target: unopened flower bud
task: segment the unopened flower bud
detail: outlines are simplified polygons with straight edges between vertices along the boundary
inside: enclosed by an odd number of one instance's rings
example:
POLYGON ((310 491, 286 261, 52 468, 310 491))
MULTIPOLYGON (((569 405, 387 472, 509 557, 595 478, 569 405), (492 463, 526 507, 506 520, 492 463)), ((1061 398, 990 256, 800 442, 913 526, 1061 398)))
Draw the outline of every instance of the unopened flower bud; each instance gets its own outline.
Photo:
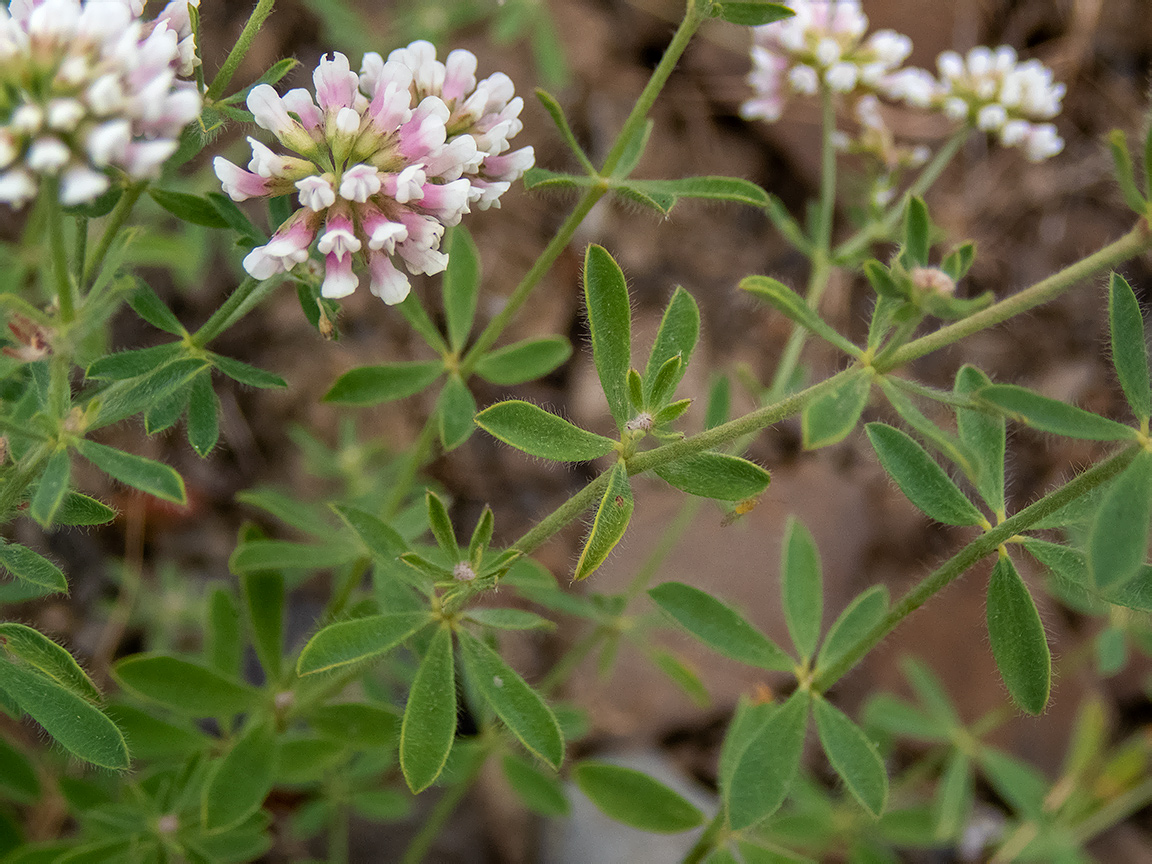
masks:
POLYGON ((468 562, 461 561, 454 566, 453 571, 453 575, 456 581, 465 582, 470 582, 476 578, 476 573, 468 562))
POLYGON ((634 418, 628 421, 625 426, 626 430, 631 431, 640 431, 647 432, 651 430, 653 425, 653 416, 648 412, 642 412, 634 418))
POLYGON ((925 267, 916 267, 909 273, 915 288, 922 292, 931 293, 944 297, 950 297, 954 295, 956 287, 955 281, 941 269, 925 267))

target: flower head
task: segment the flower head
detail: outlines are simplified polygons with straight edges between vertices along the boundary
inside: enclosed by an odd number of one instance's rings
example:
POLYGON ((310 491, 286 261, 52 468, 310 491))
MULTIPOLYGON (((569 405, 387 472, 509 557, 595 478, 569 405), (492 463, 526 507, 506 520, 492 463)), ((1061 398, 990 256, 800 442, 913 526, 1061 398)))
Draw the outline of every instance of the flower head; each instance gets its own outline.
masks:
MULTIPOLYGON (((92 200, 111 187, 110 169, 120 169, 133 178, 153 178, 176 149, 179 132, 200 113, 201 98, 193 83, 176 80, 184 66, 182 40, 191 38, 190 24, 184 37, 177 2, 171 3, 156 21, 145 23, 138 18, 143 4, 126 0, 13 0, 6 12, 0 7, 0 60, 10 92, 0 116, 0 201, 19 207, 36 195, 43 177, 59 178, 61 203, 72 205, 92 200)), ((188 0, 182 0, 186 22, 188 0)))
POLYGON ((795 14, 790 18, 754 29, 752 53, 753 69, 748 78, 757 95, 742 106, 743 116, 773 121, 779 119, 789 94, 814 95, 824 86, 837 93, 872 92, 910 55, 912 46, 909 37, 890 30, 877 31, 864 38, 869 24, 858 0, 794 0, 791 5, 795 14))
POLYGON ((226 193, 235 200, 295 194, 301 208, 279 227, 268 244, 252 250, 243 263, 250 275, 263 279, 307 261, 313 244, 324 260, 323 296, 334 298, 352 294, 359 282, 356 264, 366 264, 371 292, 391 304, 403 301, 411 287, 399 263, 409 274, 436 273, 446 268, 447 256, 438 250, 446 226, 456 225, 473 204, 482 209, 497 203, 499 195, 532 164, 531 147, 508 154, 508 139, 520 130, 521 99, 513 98, 512 83, 499 73, 477 84, 474 77, 476 58, 467 52, 453 52, 445 65, 437 62, 431 43, 417 42, 383 60, 379 54, 366 54, 359 74, 353 71, 346 56, 338 53, 322 58, 313 75, 314 93, 298 88, 281 96, 268 84, 251 90, 247 102, 256 122, 295 155, 279 154, 251 137, 252 157, 247 171, 218 156, 213 165, 226 193))
POLYGON ((916 106, 938 110, 957 123, 965 123, 997 136, 1002 146, 1021 147, 1029 161, 1041 161, 1063 150, 1063 142, 1050 120, 1060 112, 1065 86, 1054 81, 1052 71, 1034 59, 1020 62, 1014 49, 1009 46, 994 48, 978 46, 963 56, 949 50, 938 56, 939 79, 924 70, 914 69, 903 70, 890 80, 888 94, 916 106))

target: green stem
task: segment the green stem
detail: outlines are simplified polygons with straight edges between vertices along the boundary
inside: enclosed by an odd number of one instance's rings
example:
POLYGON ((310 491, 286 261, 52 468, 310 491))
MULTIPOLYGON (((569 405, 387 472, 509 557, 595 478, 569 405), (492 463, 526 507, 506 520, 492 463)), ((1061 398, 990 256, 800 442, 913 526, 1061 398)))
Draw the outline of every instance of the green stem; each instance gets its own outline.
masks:
POLYGON ((71 322, 75 316, 74 290, 69 270, 63 221, 64 216, 59 200, 59 181, 55 178, 45 179, 43 186, 43 193, 46 197, 48 210, 48 228, 53 277, 62 322, 67 323, 71 322))
POLYGON ((1134 228, 1121 238, 1053 275, 979 312, 910 342, 891 354, 883 365, 875 364, 878 372, 883 373, 951 344, 975 333, 989 328, 1054 299, 1084 280, 1103 270, 1110 268, 1152 248, 1152 231, 1142 219, 1134 228))
POLYGON ((107 255, 134 207, 147 185, 146 181, 128 186, 108 218, 102 235, 91 257, 86 263, 84 269, 84 283, 89 284, 99 272, 107 255))
POLYGON ((526 533, 510 547, 520 551, 526 555, 530 554, 547 540, 581 515, 601 496, 607 487, 609 472, 605 471, 589 483, 581 490, 526 533))
POLYGON ((436 804, 417 834, 410 843, 401 860, 401 864, 420 864, 427 854, 436 838, 440 835, 452 814, 475 782, 483 766, 487 760, 478 756, 464 778, 458 783, 446 790, 436 804))
POLYGON ((706 0, 688 0, 686 13, 660 61, 633 107, 606 158, 600 173, 603 178, 611 176, 627 149, 629 143, 639 131, 656 100, 696 31, 707 16, 700 7, 710 5, 706 0))
POLYGON ((349 570, 339 582, 336 590, 320 618, 321 626, 331 623, 339 617, 346 607, 352 595, 361 582, 372 562, 371 558, 366 556, 353 561, 349 566, 349 570))
POLYGON ((427 459, 438 432, 438 418, 435 412, 427 420, 417 440, 406 455, 400 474, 393 483, 392 489, 383 509, 382 517, 386 522, 396 515, 413 486, 418 472, 427 459))
POLYGON ((700 510, 705 499, 698 497, 689 497, 685 501, 674 519, 669 523, 645 562, 627 588, 625 595, 630 601, 643 592, 664 561, 680 541, 700 510))
POLYGON ((866 251, 871 242, 887 238, 903 216, 908 201, 913 197, 923 195, 939 177, 958 151, 970 133, 970 128, 966 126, 956 132, 936 154, 896 204, 892 205, 881 219, 860 230, 839 245, 833 252, 833 259, 837 261, 850 261, 866 251))
POLYGON ((591 652, 602 639, 613 630, 598 624, 594 629, 589 632, 564 653, 558 661, 548 672, 535 688, 543 695, 547 696, 553 693, 566 682, 569 677, 591 652))
POLYGON ((348 806, 341 801, 334 806, 328 832, 328 858, 329 864, 348 864, 349 852, 350 815, 348 806))
POLYGON ((824 692, 859 662, 904 619, 984 557, 993 552, 1009 539, 1118 474, 1130 463, 1139 450, 1139 446, 1130 446, 1077 476, 1059 489, 1039 500, 975 539, 949 560, 906 593, 891 610, 832 665, 816 671, 812 684, 814 690, 824 692))
POLYGON ((1152 802, 1152 777, 1110 801, 1076 825, 1073 831, 1074 841, 1079 845, 1085 844, 1100 833, 1114 826, 1152 802))
MULTIPOLYGON (((835 106, 832 91, 824 86, 821 91, 822 113, 821 179, 818 209, 819 219, 814 234, 811 252, 811 266, 805 298, 809 307, 815 310, 831 278, 831 240, 834 220, 837 173, 836 151, 833 143, 835 128, 835 106)), ((807 329, 794 323, 791 332, 773 376, 767 395, 768 402, 777 401, 785 395, 795 372, 803 348, 809 335, 807 329)))
POLYGON ((250 311, 272 291, 280 285, 280 280, 276 278, 261 281, 248 276, 233 292, 222 305, 191 337, 191 344, 201 349, 209 342, 233 325, 250 311))
POLYGON ((73 265, 75 282, 78 286, 83 284, 88 235, 88 218, 81 216, 75 216, 75 248, 73 265))
POLYGON ((606 192, 605 188, 595 187, 587 190, 575 208, 514 290, 501 310, 491 318, 459 365, 460 373, 465 380, 469 377, 478 361, 493 345, 558 257, 569 244, 577 229, 592 208, 606 192))
POLYGON ((682 860, 682 864, 699 864, 710 854, 717 845, 716 841, 723 829, 726 816, 725 809, 721 806, 698 840, 682 860))
POLYGON ((267 18, 272 12, 275 0, 259 0, 238 39, 205 94, 205 101, 210 102, 219 98, 229 83, 240 64, 250 49, 253 41, 267 18))

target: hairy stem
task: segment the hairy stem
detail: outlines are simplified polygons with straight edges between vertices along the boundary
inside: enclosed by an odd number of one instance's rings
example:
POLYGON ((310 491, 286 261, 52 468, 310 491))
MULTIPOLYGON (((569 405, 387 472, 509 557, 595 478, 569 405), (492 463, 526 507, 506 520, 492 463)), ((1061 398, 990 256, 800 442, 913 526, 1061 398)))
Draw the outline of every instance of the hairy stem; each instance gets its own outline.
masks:
POLYGON ((993 552, 1010 538, 1080 497, 1121 472, 1134 458, 1140 447, 1130 446, 1080 474, 1060 488, 1025 508, 1010 518, 976 538, 950 559, 906 593, 891 610, 832 665, 816 671, 812 685, 814 690, 824 692, 859 662, 904 619, 984 557, 993 552))
POLYGON ((527 555, 534 551, 548 539, 584 513, 603 493, 607 486, 609 475, 609 471, 604 471, 577 493, 516 541, 510 548, 518 550, 527 555))
POLYGON ((231 80, 237 69, 251 47, 264 22, 272 12, 275 0, 260 0, 251 14, 240 35, 205 94, 205 101, 211 101, 219 98, 231 80))
POLYGON ((102 234, 92 255, 84 266, 84 283, 89 284, 99 272, 108 253, 147 185, 146 181, 129 185, 109 215, 102 234))
POLYGON ((280 285, 280 280, 276 278, 261 281, 251 277, 246 277, 221 306, 191 337, 191 342, 194 346, 202 348, 242 318, 272 291, 280 285))
POLYGON ((64 216, 59 200, 59 181, 55 178, 47 178, 42 186, 48 209, 48 229, 53 279, 62 323, 70 323, 75 317, 74 290, 69 270, 63 220, 64 216))
POLYGON ((402 859, 400 864, 420 864, 430 850, 434 841, 442 832, 452 814, 476 781, 486 760, 486 753, 484 758, 476 757, 467 774, 455 785, 445 790, 417 834, 410 843, 402 859))
POLYGON ((438 415, 434 412, 426 421, 420 434, 406 456, 383 509, 382 517, 386 522, 396 515, 413 486, 418 472, 428 459, 438 432, 438 415))

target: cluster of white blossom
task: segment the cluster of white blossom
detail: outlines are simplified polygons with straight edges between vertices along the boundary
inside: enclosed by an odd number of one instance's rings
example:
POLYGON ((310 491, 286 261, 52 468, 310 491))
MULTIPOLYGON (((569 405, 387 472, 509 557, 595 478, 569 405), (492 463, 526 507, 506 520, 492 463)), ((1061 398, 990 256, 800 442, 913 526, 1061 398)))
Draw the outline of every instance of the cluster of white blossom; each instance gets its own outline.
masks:
POLYGON ((252 158, 247 171, 218 156, 213 167, 232 200, 296 193, 301 207, 276 230, 269 243, 253 250, 243 261, 246 271, 262 280, 309 260, 313 241, 324 258, 323 297, 338 298, 352 293, 360 282, 353 265, 359 259, 367 265, 371 292, 390 304, 401 302, 410 291, 409 278, 395 265, 398 260, 410 274, 441 272, 448 257, 438 249, 446 226, 456 225, 472 204, 481 209, 499 205, 499 196, 534 163, 531 146, 509 153, 509 139, 520 131, 522 102, 508 77, 498 72, 477 84, 475 55, 458 49, 440 63, 430 42, 416 42, 384 59, 376 52, 365 55, 359 75, 352 71, 345 54, 322 58, 314 73, 315 99, 306 89, 293 89, 281 97, 268 84, 254 88, 246 101, 258 124, 296 155, 280 155, 251 137, 252 158))
POLYGON ((19 207, 37 195, 43 177, 59 178, 60 201, 68 206, 93 200, 111 187, 113 169, 120 169, 133 180, 156 177, 163 163, 177 150, 179 133, 201 110, 201 96, 193 83, 178 80, 177 75, 191 67, 194 56, 187 4, 199 0, 173 0, 153 22, 140 20, 144 0, 12 0, 7 10, 0 6, 0 193, 0 201, 19 207))
POLYGON ((938 57, 939 78, 923 68, 900 68, 913 47, 908 37, 889 30, 878 31, 865 38, 868 23, 858 0, 792 0, 793 18, 755 28, 752 49, 753 69, 747 78, 756 94, 741 107, 744 117, 778 120, 789 94, 814 95, 824 86, 834 92, 862 96, 880 96, 919 108, 941 112, 955 122, 966 124, 997 136, 1002 146, 1021 147, 1029 161, 1041 161, 1062 151, 1063 142, 1050 120, 1059 113, 1065 87, 1053 81, 1052 71, 1036 60, 1019 61, 1012 47, 975 47, 965 57, 948 50, 938 57))
POLYGON ((835 92, 874 91, 901 65, 911 52, 912 44, 908 37, 890 30, 880 30, 865 38, 869 23, 858 0, 794 0, 791 6, 795 14, 790 18, 754 29, 752 52, 753 69, 748 78, 757 95, 742 106, 743 116, 774 121, 780 118, 788 94, 815 95, 823 85, 835 92))
POLYGON ((1062 151, 1064 143, 1051 121, 1060 111, 1065 85, 1054 82, 1052 71, 1034 59, 1020 62, 1015 50, 1008 45, 993 49, 978 45, 964 57, 952 51, 943 52, 936 60, 940 75, 938 79, 925 70, 907 69, 893 75, 888 94, 916 107, 940 110, 955 122, 970 124, 983 131, 997 135, 1001 144, 1008 147, 1020 146, 1030 161, 1042 161, 1062 151))

